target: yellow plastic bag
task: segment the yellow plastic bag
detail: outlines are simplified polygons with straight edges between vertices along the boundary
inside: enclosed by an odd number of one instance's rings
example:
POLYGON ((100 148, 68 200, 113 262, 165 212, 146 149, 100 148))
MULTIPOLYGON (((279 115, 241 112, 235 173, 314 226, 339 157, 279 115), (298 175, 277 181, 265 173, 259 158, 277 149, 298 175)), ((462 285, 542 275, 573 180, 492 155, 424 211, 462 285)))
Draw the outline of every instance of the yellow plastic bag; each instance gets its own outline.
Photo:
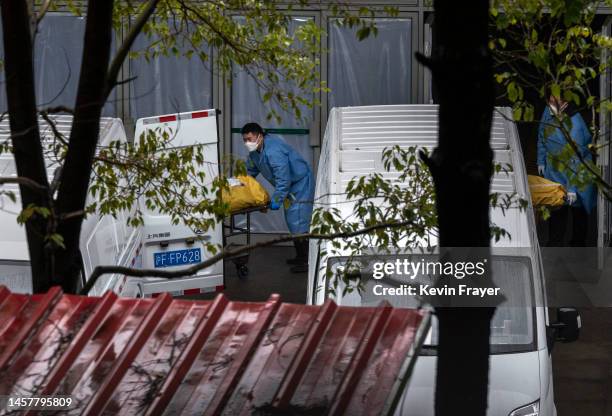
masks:
POLYGON ((561 206, 565 204, 566 191, 563 185, 538 176, 528 175, 528 180, 532 201, 534 206, 561 206))
POLYGON ((265 206, 269 204, 270 200, 268 193, 259 182, 250 176, 246 175, 247 176, 238 176, 229 180, 230 184, 229 191, 222 194, 222 200, 229 204, 231 213, 248 208, 260 206, 265 206))

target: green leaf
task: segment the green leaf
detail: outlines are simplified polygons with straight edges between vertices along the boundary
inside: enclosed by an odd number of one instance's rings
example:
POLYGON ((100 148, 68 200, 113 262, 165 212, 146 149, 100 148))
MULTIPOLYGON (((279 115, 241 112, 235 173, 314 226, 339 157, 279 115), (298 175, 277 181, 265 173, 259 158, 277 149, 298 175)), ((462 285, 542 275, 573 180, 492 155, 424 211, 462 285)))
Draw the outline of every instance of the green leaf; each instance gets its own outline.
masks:
POLYGON ((365 39, 369 36, 371 32, 371 28, 368 26, 364 26, 357 31, 357 37, 359 41, 361 41, 365 39))
POLYGON ((521 120, 522 115, 523 113, 523 109, 520 107, 518 107, 513 110, 513 116, 514 120, 518 121, 521 120))
POLYGON ((551 92, 554 97, 561 98, 561 89, 559 84, 555 83, 551 85, 551 92))
POLYGON ((509 100, 512 102, 516 102, 519 96, 517 87, 515 83, 516 82, 510 82, 507 87, 507 91, 509 100))
POLYGON ((64 239, 63 236, 57 233, 55 233, 48 236, 48 240, 52 241, 56 246, 60 248, 65 249, 64 239))

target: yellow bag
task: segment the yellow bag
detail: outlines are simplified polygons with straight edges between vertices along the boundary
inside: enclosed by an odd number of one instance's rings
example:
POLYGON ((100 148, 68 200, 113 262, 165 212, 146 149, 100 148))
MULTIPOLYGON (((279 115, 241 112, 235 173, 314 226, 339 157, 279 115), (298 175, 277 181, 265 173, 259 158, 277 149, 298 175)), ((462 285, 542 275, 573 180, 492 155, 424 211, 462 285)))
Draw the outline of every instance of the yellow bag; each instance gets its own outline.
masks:
POLYGON ((259 182, 250 176, 246 175, 247 176, 238 176, 229 180, 230 184, 229 191, 222 194, 222 200, 230 205, 230 211, 235 212, 243 209, 260 206, 265 206, 269 204, 270 200, 268 193, 259 182))
POLYGON ((566 191, 563 185, 538 176, 528 175, 528 180, 532 201, 534 206, 561 206, 565 204, 566 191))

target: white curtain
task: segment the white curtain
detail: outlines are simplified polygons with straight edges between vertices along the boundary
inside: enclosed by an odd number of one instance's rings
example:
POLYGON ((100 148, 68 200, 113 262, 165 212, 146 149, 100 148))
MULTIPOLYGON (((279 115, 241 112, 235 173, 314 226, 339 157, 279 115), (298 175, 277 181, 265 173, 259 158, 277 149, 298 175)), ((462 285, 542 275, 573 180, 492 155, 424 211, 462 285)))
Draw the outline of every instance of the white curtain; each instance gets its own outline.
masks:
MULTIPOLYGON (((232 128, 237 129, 249 122, 256 122, 264 128, 276 128, 294 130, 289 132, 291 134, 277 134, 283 138, 295 149, 299 152, 312 168, 313 158, 313 153, 308 134, 295 134, 295 130, 309 128, 313 118, 313 110, 306 107, 301 108, 303 120, 298 120, 292 111, 285 111, 276 103, 272 101, 263 104, 263 92, 257 83, 248 72, 237 67, 233 70, 232 91, 232 128), (274 119, 268 120, 266 118, 272 108, 282 117, 280 123, 274 119)), ((272 233, 288 233, 283 211, 278 211, 269 211, 265 214, 257 213, 251 215, 251 228, 253 232, 272 233)), ((235 158, 246 159, 248 153, 243 144, 242 136, 238 133, 232 133, 232 153, 235 158)), ((292 19, 290 26, 291 31, 308 21, 308 18, 301 18, 297 17, 292 19)), ((274 188, 260 175, 257 179, 262 183, 269 193, 273 193, 274 188)), ((287 83, 281 83, 281 88, 292 89, 292 86, 287 83)), ((246 221, 242 218, 237 220, 238 225, 244 226, 246 221)))
MULTIPOLYGON (((212 95, 212 73, 210 69, 210 61, 204 62, 195 54, 190 58, 182 56, 182 52, 188 50, 186 45, 178 44, 179 56, 173 54, 151 58, 148 63, 144 57, 130 59, 130 77, 137 77, 130 84, 130 94, 131 116, 135 119, 157 115, 211 108, 213 104, 212 95)), ((156 39, 141 34, 136 38, 132 51, 142 51, 151 45, 156 39)), ((206 54, 210 57, 210 47, 206 54)))
POLYGON ((340 26, 335 19, 329 22, 329 53, 328 74, 330 91, 329 96, 329 108, 349 106, 403 104, 412 104, 411 92, 412 66, 412 19, 376 19, 377 35, 372 34, 360 42, 356 35, 357 29, 340 26))
POLYGON ((62 105, 72 108, 74 106, 80 71, 85 27, 85 17, 79 17, 68 15, 49 14, 41 21, 35 40, 34 66, 35 70, 35 86, 38 106, 43 107, 62 105))
MULTIPOLYGON (((85 29, 85 18, 63 13, 48 13, 40 23, 35 39, 34 50, 35 91, 38 108, 42 108, 58 106, 65 106, 69 108, 74 108, 82 58, 83 41, 85 29)), ((0 112, 7 111, 5 76, 4 69, 0 73, 0 112)), ((103 109, 103 116, 116 116, 116 92, 113 91, 103 109)), ((3 39, 0 26, 0 59, 4 60, 3 39)), ((111 49, 115 49, 114 34, 111 49)))
POLYGON ((7 105, 6 88, 5 80, 4 57, 4 51, 3 34, 1 20, 0 21, 0 60, 2 63, 0 70, 0 114, 7 112, 7 105))

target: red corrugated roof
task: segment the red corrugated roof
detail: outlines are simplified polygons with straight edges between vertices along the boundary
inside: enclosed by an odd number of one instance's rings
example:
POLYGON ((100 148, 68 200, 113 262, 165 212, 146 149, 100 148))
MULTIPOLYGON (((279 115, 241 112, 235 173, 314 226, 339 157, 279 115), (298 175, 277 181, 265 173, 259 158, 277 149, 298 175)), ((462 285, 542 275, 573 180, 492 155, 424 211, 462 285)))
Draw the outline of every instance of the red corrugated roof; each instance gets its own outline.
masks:
POLYGON ((65 296, 57 287, 42 295, 15 294, 0 285, 0 395, 71 395, 79 406, 72 412, 80 414, 216 414, 239 415, 264 414, 324 414, 377 415, 389 410, 392 399, 400 396, 410 365, 417 334, 427 320, 426 312, 392 308, 386 304, 376 308, 339 307, 330 301, 322 306, 286 304, 275 294, 265 303, 231 302, 221 294, 213 301, 178 300, 166 294, 154 299, 120 298, 110 292, 101 297, 65 296))

